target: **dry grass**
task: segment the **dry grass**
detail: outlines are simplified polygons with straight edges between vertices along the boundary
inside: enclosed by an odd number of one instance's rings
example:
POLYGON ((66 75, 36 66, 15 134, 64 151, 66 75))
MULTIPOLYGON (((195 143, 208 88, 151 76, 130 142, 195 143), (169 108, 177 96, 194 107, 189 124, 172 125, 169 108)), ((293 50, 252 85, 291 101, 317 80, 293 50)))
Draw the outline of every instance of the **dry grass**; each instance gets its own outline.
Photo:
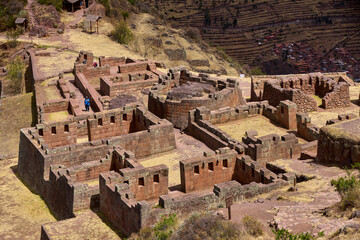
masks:
POLYGON ((56 87, 57 86, 47 86, 43 88, 45 92, 46 98, 46 100, 58 100, 62 99, 62 98, 59 91, 56 87))
POLYGON ((120 239, 119 237, 100 217, 90 210, 85 210, 87 211, 76 212, 77 218, 72 218, 67 220, 45 225, 44 227, 53 240, 70 239, 74 240, 93 239, 120 239))
POLYGON ((239 141, 242 141, 242 137, 246 136, 245 132, 249 130, 255 130, 259 133, 257 137, 259 137, 275 133, 279 135, 280 136, 288 134, 286 129, 273 125, 268 118, 261 116, 253 116, 255 117, 251 117, 244 119, 223 124, 221 124, 215 125, 219 128, 227 133, 233 138, 239 141))
POLYGON ((108 36, 100 34, 89 34, 85 33, 78 29, 68 29, 64 34, 64 38, 68 39, 71 44, 73 49, 77 51, 85 50, 93 52, 94 56, 123 57, 121 56, 127 57, 131 57, 137 59, 142 58, 141 56, 128 50, 124 45, 121 45, 111 40, 108 36))
POLYGON ((85 138, 77 138, 77 143, 84 143, 88 142, 88 137, 83 137, 85 138))
POLYGON ((169 169, 169 174, 168 178, 169 186, 174 186, 180 184, 181 180, 180 177, 180 173, 179 160, 182 156, 175 150, 167 153, 155 155, 156 156, 149 157, 142 160, 141 159, 141 164, 145 167, 150 167, 162 164, 165 164, 169 169))
POLYGON ((183 37, 182 31, 164 26, 154 26, 151 22, 153 18, 150 14, 138 14, 133 16, 130 20, 138 26, 133 31, 137 39, 133 43, 129 44, 130 48, 144 57, 153 59, 164 62, 169 67, 175 67, 181 65, 189 67, 190 66, 187 60, 208 60, 210 64, 210 67, 197 67, 198 69, 207 70, 220 70, 224 68, 228 74, 234 76, 238 75, 235 69, 231 67, 229 63, 217 59, 213 53, 203 51, 199 45, 189 41, 183 37), (180 49, 186 51, 186 60, 171 61, 165 53, 163 49, 180 49), (160 39, 161 39, 164 45, 155 47, 150 43, 146 43, 145 39, 150 37, 160 39), (171 41, 173 45, 166 45, 165 41, 171 41), (161 34, 166 34, 169 36, 164 36, 161 34))
POLYGON ((55 218, 50 213, 45 203, 40 196, 33 194, 16 176, 11 168, 17 165, 17 158, 0 161, 0 202, 1 200, 0 209, 1 216, 0 221, 0 239, 40 239, 41 225, 50 222, 54 222, 55 218))
POLYGON ((69 115, 68 111, 61 111, 59 112, 49 113, 48 117, 50 122, 58 122, 66 120, 69 116, 69 115))
POLYGON ((19 132, 21 128, 30 127, 32 122, 32 105, 31 107, 32 92, 27 94, 14 96, 12 97, 4 98, 1 100, 0 111, 0 155, 5 154, 17 154, 19 146, 19 132))
POLYGON ((195 139, 185 134, 180 134, 175 131, 176 142, 177 148, 171 151, 159 154, 154 155, 143 159, 139 159, 139 162, 145 167, 149 167, 164 164, 169 168, 169 175, 168 177, 169 187, 177 185, 181 183, 180 174, 180 161, 195 157, 199 157, 203 156, 203 152, 210 150, 202 143, 200 143, 195 139))
POLYGON ((322 98, 320 98, 320 97, 316 95, 312 95, 312 96, 315 100, 317 103, 317 105, 318 107, 322 105, 322 98))
POLYGON ((358 86, 353 86, 349 87, 350 95, 350 100, 359 100, 360 89, 360 85, 358 86))
POLYGON ((51 52, 51 55, 47 57, 45 56, 40 56, 36 57, 38 65, 38 70, 45 76, 50 76, 64 71, 73 68, 75 60, 78 55, 79 54, 72 52, 68 51, 64 51, 58 52, 57 50, 56 52, 54 48, 50 48, 45 51, 47 52, 51 52))
POLYGON ((308 113, 309 117, 311 117, 311 123, 319 127, 321 127, 326 125, 326 121, 332 119, 337 119, 339 114, 354 114, 358 116, 360 108, 356 106, 353 105, 352 107, 344 108, 340 108, 327 110, 325 111, 320 109, 319 111, 312 112, 308 113))

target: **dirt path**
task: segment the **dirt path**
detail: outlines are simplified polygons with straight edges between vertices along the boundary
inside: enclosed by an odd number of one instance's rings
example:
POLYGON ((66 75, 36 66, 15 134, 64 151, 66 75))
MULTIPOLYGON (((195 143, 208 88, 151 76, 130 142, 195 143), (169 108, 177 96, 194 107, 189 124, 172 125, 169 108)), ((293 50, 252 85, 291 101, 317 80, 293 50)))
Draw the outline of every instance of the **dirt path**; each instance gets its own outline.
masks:
MULTIPOLYGON (((258 196, 258 197, 242 203, 237 203, 232 206, 232 221, 239 223, 246 214, 258 218, 265 225, 269 226, 270 223, 280 229, 284 228, 294 232, 311 232, 315 234, 322 231, 328 236, 346 225, 357 222, 344 218, 328 218, 323 215, 323 209, 331 206, 340 201, 340 197, 330 183, 331 179, 335 179, 345 174, 345 171, 335 167, 329 167, 316 164, 309 161, 289 160, 281 160, 273 162, 278 166, 284 167, 287 171, 299 174, 314 175, 315 179, 303 182, 297 184, 297 191, 292 192, 288 192, 289 186, 258 196)), ((227 209, 222 209, 223 213, 227 218, 227 209)))
POLYGON ((84 17, 83 18, 84 10, 85 9, 80 9, 82 10, 79 10, 73 13, 73 14, 75 18, 75 19, 70 22, 66 24, 65 23, 65 28, 68 28, 79 23, 84 17))
POLYGON ((27 5, 23 8, 27 11, 29 19, 29 26, 31 30, 34 25, 35 23, 34 13, 33 15, 32 9, 32 5, 34 1, 35 0, 27 0, 27 5))

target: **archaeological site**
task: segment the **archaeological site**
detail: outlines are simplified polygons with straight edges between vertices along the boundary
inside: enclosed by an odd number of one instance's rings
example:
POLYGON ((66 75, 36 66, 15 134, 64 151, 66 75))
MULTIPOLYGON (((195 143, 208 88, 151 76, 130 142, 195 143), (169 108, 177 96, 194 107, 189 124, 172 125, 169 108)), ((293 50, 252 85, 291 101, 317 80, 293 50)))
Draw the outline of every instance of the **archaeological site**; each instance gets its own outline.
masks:
POLYGON ((7 15, 0 13, 0 65, 0 178, 1 184, 0 239, 39 239, 43 240, 72 239, 291 239, 360 239, 360 84, 357 79, 360 44, 356 45, 360 31, 353 32, 358 18, 352 13, 360 8, 354 1, 320 0, 316 15, 305 14, 303 18, 298 15, 311 7, 302 0, 281 2, 280 7, 274 7, 274 1, 209 1, 164 1, 38 0, 16 1, 11 12, 9 3, 0 3, 7 15), (293 24, 307 29, 322 23, 348 26, 349 35, 339 41, 329 40, 333 45, 323 46, 313 51, 317 43, 300 41, 292 45, 276 35, 289 34, 293 24), (281 8, 295 11, 294 5, 299 5, 294 19, 283 13, 278 13, 281 20, 266 20, 281 8), (338 52, 347 45, 350 53, 339 66, 338 52), (241 48, 246 42, 243 38, 251 38, 257 47, 241 48), (349 14, 347 18, 335 15, 330 9, 349 14), (265 19, 251 24, 253 14, 265 19), (288 24, 280 33, 272 28, 288 24), (265 52, 270 43, 273 53, 265 52), (303 57, 294 58, 298 50, 303 57), (321 8, 329 15, 321 15, 321 8), (280 65, 278 55, 284 58, 280 65))

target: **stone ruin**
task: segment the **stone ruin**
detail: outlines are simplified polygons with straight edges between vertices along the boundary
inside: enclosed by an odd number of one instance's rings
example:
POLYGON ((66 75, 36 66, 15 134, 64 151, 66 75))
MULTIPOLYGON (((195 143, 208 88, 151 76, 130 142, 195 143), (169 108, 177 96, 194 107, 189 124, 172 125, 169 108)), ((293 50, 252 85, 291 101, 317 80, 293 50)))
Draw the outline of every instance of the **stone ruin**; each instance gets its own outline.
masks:
MULTIPOLYGON (((42 80, 34 81, 37 107, 38 124, 34 127, 21 130, 18 169, 19 176, 32 190, 42 196, 57 219, 75 218, 75 211, 97 208, 118 229, 126 236, 143 228, 154 224, 161 216, 176 213, 182 215, 201 210, 213 210, 224 204, 229 196, 238 201, 288 185, 292 185, 297 177, 291 173, 276 174, 266 165, 271 161, 305 156, 317 158, 320 162, 346 164, 360 161, 358 124, 360 119, 353 115, 340 115, 338 120, 329 120, 328 125, 320 129, 311 123, 311 118, 291 99, 263 100, 267 84, 274 85, 271 81, 263 81, 264 90, 252 88, 252 93, 260 94, 260 101, 245 102, 237 79, 224 79, 212 77, 206 74, 192 74, 182 67, 174 68, 165 73, 156 68, 164 66, 160 63, 120 58, 110 58, 100 57, 98 67, 93 66, 94 56, 88 52, 81 52, 74 66, 74 80, 69 80, 62 76, 52 85, 46 85, 58 90, 62 98, 53 102, 43 98, 42 80), (174 187, 169 187, 169 168, 165 161, 158 165, 146 167, 142 164, 142 159, 175 150, 178 144, 174 128, 178 128, 185 134, 207 147, 201 156, 192 156, 179 162, 180 183, 174 187), (249 130, 242 139, 235 139, 216 125, 238 121, 256 116, 260 116, 292 132, 281 136, 274 134, 259 137, 256 130, 249 130), (69 115, 65 120, 51 121, 47 114, 60 111, 68 111, 69 115), (83 112, 80 102, 87 95, 91 101, 91 112, 83 112), (148 93, 148 108, 130 93, 148 93), (100 86, 94 87, 90 79, 100 79, 100 86), (143 90, 151 87, 150 91, 143 90)), ((272 86, 280 91, 303 92, 292 85, 295 81, 287 81, 294 89, 284 87, 286 81, 282 81, 283 86, 272 86)), ((31 58, 31 73, 36 76, 36 60, 31 58)), ((336 86, 320 81, 322 86, 334 92, 336 86)), ((42 239, 55 237, 42 228, 42 239)), ((309 75, 307 79, 320 80, 321 76, 309 75)), ((336 85, 346 86, 340 80, 336 85)), ((35 57, 30 51, 30 58, 35 57)))
POLYGON ((325 109, 348 107, 350 106, 349 85, 347 81, 340 76, 325 75, 320 73, 312 73, 308 74, 301 74, 290 77, 282 75, 278 76, 261 76, 252 78, 251 91, 251 101, 268 100, 270 105, 277 106, 281 100, 289 100, 297 104, 298 112, 305 112, 316 111, 318 107, 316 100, 311 96, 316 95, 322 99, 321 107, 325 109))
POLYGON ((198 107, 204 106, 210 109, 219 109, 225 107, 233 107, 245 104, 246 102, 242 95, 242 92, 236 79, 220 79, 213 77, 211 77, 207 74, 200 74, 197 76, 185 70, 180 70, 180 76, 176 73, 171 79, 167 80, 166 79, 153 87, 150 91, 149 98, 149 110, 159 117, 167 119, 173 123, 175 127, 182 129, 182 130, 187 128, 189 111, 198 107))

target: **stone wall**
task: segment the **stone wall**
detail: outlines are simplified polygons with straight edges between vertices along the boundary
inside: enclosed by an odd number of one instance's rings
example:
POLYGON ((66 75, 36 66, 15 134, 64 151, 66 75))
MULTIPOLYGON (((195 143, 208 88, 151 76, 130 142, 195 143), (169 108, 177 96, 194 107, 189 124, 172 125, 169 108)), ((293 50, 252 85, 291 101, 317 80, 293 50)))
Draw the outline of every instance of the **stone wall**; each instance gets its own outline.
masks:
POLYGON ((272 173, 271 171, 267 169, 261 164, 257 161, 252 160, 249 156, 245 155, 246 156, 238 157, 236 159, 236 165, 234 174, 233 179, 242 184, 248 184, 252 182, 267 184, 272 182, 277 178, 276 174, 272 173))
POLYGON ((69 107, 69 101, 68 99, 65 99, 61 100, 50 100, 45 102, 42 106, 43 106, 42 113, 49 113, 63 111, 68 111, 69 107))
POLYGON ((277 85, 275 81, 268 81, 264 83, 264 91, 263 95, 262 100, 267 100, 271 106, 278 106, 280 102, 285 100, 289 100, 297 104, 298 113, 299 112, 303 112, 316 111, 317 109, 317 104, 316 100, 309 95, 306 94, 300 90, 299 89, 283 88, 281 86, 277 85))
MULTIPOLYGON (((337 123, 345 120, 349 120, 357 118, 358 116, 354 114, 339 114, 338 117, 339 118, 327 120, 326 125, 329 125, 337 123)), ((360 115, 360 112, 359 113, 360 115)))
POLYGON ((126 63, 126 58, 124 57, 110 57, 100 56, 99 59, 99 66, 102 67, 107 65, 110 66, 114 66, 121 65, 126 63))
POLYGON ((311 118, 305 113, 298 113, 297 115, 296 113, 297 132, 298 135, 302 138, 308 141, 313 141, 318 139, 320 129, 311 123, 311 118))
POLYGON ((168 169, 165 165, 161 165, 145 168, 134 158, 134 154, 129 151, 125 151, 117 147, 113 151, 109 151, 105 158, 95 161, 86 162, 68 167, 61 165, 52 165, 48 184, 46 184, 46 193, 44 198, 52 211, 57 217, 62 219, 66 218, 73 217, 75 211, 87 209, 94 207, 99 207, 99 186, 98 181, 100 173, 105 173, 111 170, 118 172, 113 174, 117 178, 119 183, 125 183, 130 187, 127 187, 136 201, 157 199, 160 195, 168 194, 168 169))
POLYGON ((317 109, 317 104, 311 95, 316 95, 322 98, 322 107, 326 109, 350 106, 349 86, 348 79, 337 74, 329 75, 318 73, 312 73, 308 74, 291 75, 269 76, 258 76, 252 78, 251 93, 251 97, 252 101, 267 100, 269 101, 270 105, 277 106, 279 102, 286 99, 295 102, 298 108, 298 112, 305 112, 312 111, 317 109))
POLYGON ((136 111, 130 108, 129 110, 103 113, 102 112, 94 114, 93 116, 87 119, 88 133, 89 142, 90 141, 101 139, 127 134, 131 132, 136 132, 137 130, 134 125, 135 125, 136 118, 134 118, 134 114, 136 111))
POLYGON ((74 122, 68 121, 64 121, 66 122, 59 122, 47 124, 37 124, 36 129, 37 127, 37 132, 39 135, 39 137, 42 136, 45 143, 46 144, 51 148, 61 146, 67 145, 74 144, 77 142, 77 124, 74 122))
POLYGON ((351 102, 350 99, 349 89, 349 85, 344 82, 342 82, 338 84, 333 83, 333 90, 325 95, 325 96, 322 100, 322 105, 323 105, 325 109, 329 109, 338 108, 349 107, 351 102))
POLYGON ((143 227, 147 225, 146 221, 150 211, 151 211, 151 207, 149 203, 145 201, 141 201, 139 202, 135 200, 133 195, 129 189, 129 185, 121 182, 120 175, 114 172, 108 172, 106 173, 100 174, 99 187, 100 185, 100 209, 103 214, 113 223, 115 227, 119 229, 123 234, 127 236, 131 235, 131 233, 139 231, 143 227))
POLYGON ((100 96, 98 93, 91 85, 87 80, 85 75, 82 73, 77 73, 75 77, 75 84, 84 95, 85 96, 89 97, 90 101, 90 104, 92 108, 95 112, 98 112, 103 110, 103 107, 100 101, 99 100, 100 96))
MULTIPOLYGON (((238 120, 252 116, 250 115, 262 114, 274 121, 286 125, 284 126, 295 130, 296 126, 294 121, 296 114, 296 106, 291 101, 282 101, 280 106, 276 108, 269 106, 266 100, 262 102, 256 102, 248 103, 245 105, 234 108, 226 108, 211 111, 203 107, 198 108, 189 112, 189 122, 187 130, 188 133, 197 139, 205 143, 210 148, 214 150, 221 147, 227 146, 235 150, 240 154, 251 154, 252 157, 256 157, 258 153, 257 154, 252 144, 250 148, 247 145, 251 143, 240 142, 234 139, 228 134, 212 124, 218 124, 238 120)), ((298 153, 298 144, 294 142, 292 144, 284 146, 285 150, 288 146, 289 149, 283 151, 290 152, 291 147, 294 155, 298 153)), ((288 156, 287 154, 283 153, 279 156, 288 156)), ((273 160, 273 156, 268 159, 273 160)), ((279 139, 278 135, 275 139, 279 139)), ((291 137, 283 137, 287 139, 291 137)))
POLYGON ((320 162, 328 163, 332 164, 334 163, 338 164, 342 166, 348 166, 356 162, 360 162, 360 136, 359 132, 357 128, 360 123, 360 118, 342 121, 341 122, 329 125, 321 128, 318 141, 317 158, 320 162))
POLYGON ((156 69, 156 66, 154 62, 146 61, 135 61, 137 62, 123 64, 118 66, 118 73, 127 73, 143 71, 149 70, 150 72, 152 69, 156 69))
POLYGON ((56 164, 68 167, 90 161, 98 160, 104 157, 110 149, 115 146, 124 148, 135 153, 135 157, 143 157, 172 150, 176 147, 175 138, 172 124, 166 120, 161 120, 156 117, 147 111, 145 112, 139 110, 136 119, 140 119, 141 123, 138 123, 136 127, 142 130, 141 131, 113 137, 109 139, 97 140, 81 143, 66 145, 58 147, 52 147, 46 143, 43 137, 38 134, 40 129, 34 128, 23 129, 20 134, 19 160, 18 165, 19 174, 23 180, 29 184, 37 193, 44 194, 44 181, 48 179, 50 166, 56 164))
POLYGON ((181 129, 185 129, 189 123, 187 117, 189 111, 198 107, 203 106, 209 109, 219 109, 225 107, 233 107, 245 104, 246 102, 242 95, 242 92, 237 81, 232 79, 228 79, 225 81, 210 78, 206 75, 202 77, 197 77, 190 74, 185 71, 181 71, 180 81, 181 85, 188 81, 196 81, 213 85, 218 89, 218 91, 205 97, 190 98, 186 98, 179 100, 172 100, 164 98, 158 89, 156 88, 149 93, 149 110, 161 118, 165 118, 172 122, 174 126, 181 129))
POLYGON ((129 91, 133 91, 140 90, 145 88, 150 87, 158 83, 159 79, 157 74, 147 71, 143 73, 138 73, 141 75, 141 79, 134 79, 133 75, 129 74, 125 80, 122 75, 112 76, 104 76, 100 78, 100 90, 102 94, 107 96, 114 97, 118 93, 128 93, 129 91))
POLYGON ((220 148, 216 154, 208 152, 205 157, 197 158, 193 158, 185 160, 180 161, 181 188, 183 192, 188 193, 188 192, 197 191, 211 187, 215 184, 218 183, 230 181, 233 177, 237 153, 237 152, 228 148, 220 148))
POLYGON ((289 134, 285 135, 280 138, 277 134, 272 134, 258 138, 254 137, 243 137, 243 141, 247 146, 245 149, 245 154, 249 156, 254 160, 259 162, 265 165, 267 162, 283 158, 292 158, 292 157, 300 154, 300 145, 298 142, 298 140, 294 134, 289 134))

